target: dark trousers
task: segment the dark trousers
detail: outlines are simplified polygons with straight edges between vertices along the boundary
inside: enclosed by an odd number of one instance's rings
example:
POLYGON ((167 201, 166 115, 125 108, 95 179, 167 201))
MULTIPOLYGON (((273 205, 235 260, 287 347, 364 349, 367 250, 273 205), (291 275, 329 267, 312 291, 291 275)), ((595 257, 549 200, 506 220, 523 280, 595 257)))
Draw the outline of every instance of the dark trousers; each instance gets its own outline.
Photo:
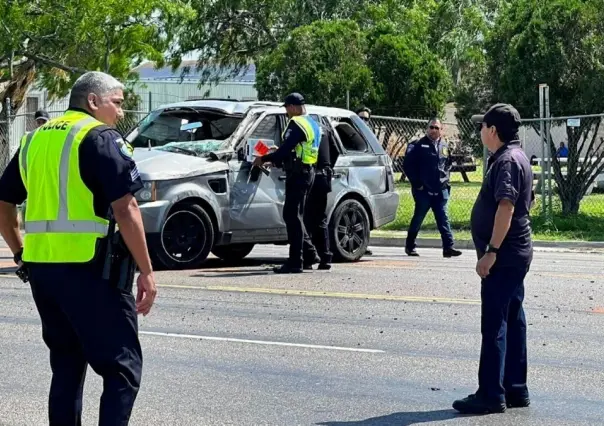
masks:
POLYGON ((50 351, 50 361, 52 376, 49 399, 49 418, 51 426, 81 426, 83 390, 87 365, 103 378, 103 391, 100 402, 99 425, 124 426, 128 424, 140 384, 142 371, 142 352, 138 337, 138 326, 134 295, 121 291, 102 280, 100 268, 87 265, 37 265, 30 265, 30 279, 32 292, 42 323, 42 337, 50 351))
POLYGON ((331 177, 324 174, 316 174, 313 185, 308 197, 304 217, 304 221, 307 232, 311 239, 312 244, 307 244, 306 239, 304 246, 304 260, 313 261, 317 253, 323 263, 327 264, 332 262, 332 254, 330 250, 327 214, 326 210, 329 191, 331 193, 331 177))
POLYGON ((527 369, 526 320, 522 304, 524 299, 524 280, 529 267, 499 267, 495 265, 486 279, 482 280, 481 290, 482 310, 481 325, 482 341, 479 372, 479 393, 489 400, 504 402, 506 395, 518 397, 528 397, 527 378, 527 369))
POLYGON ((288 175, 286 182, 285 195, 285 200, 283 210, 283 215, 287 231, 289 246, 289 252, 288 265, 293 268, 303 268, 303 246, 308 245, 312 245, 309 235, 306 231, 303 219, 306 200, 314 179, 314 173, 313 169, 307 169, 301 172, 288 175))
POLYGON ((413 194, 415 205, 414 214, 409 227, 406 242, 406 249, 413 250, 416 246, 415 242, 420 230, 422 224, 429 210, 432 209, 442 240, 443 248, 448 249, 454 246, 453 236, 447 212, 447 207, 449 195, 448 190, 443 190, 441 195, 430 195, 426 190, 413 190, 413 194))

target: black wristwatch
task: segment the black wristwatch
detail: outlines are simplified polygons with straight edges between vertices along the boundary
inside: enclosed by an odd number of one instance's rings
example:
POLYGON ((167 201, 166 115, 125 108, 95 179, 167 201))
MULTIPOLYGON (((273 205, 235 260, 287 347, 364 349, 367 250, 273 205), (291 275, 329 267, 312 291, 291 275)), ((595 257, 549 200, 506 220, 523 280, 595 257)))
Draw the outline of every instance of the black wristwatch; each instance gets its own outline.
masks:
POLYGON ((23 249, 22 249, 15 253, 13 258, 14 262, 14 263, 18 265, 22 260, 23 249))
POLYGON ((499 250, 499 248, 497 248, 489 244, 490 245, 487 245, 486 253, 490 253, 497 254, 499 250))

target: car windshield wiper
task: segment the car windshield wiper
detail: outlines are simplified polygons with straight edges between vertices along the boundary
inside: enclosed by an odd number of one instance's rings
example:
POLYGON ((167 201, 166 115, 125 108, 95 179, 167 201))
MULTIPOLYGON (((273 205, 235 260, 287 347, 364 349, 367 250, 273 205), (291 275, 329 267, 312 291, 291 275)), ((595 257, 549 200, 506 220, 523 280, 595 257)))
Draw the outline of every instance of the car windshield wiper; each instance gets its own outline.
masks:
POLYGON ((197 156, 198 156, 196 152, 192 150, 185 148, 184 148, 177 146, 171 145, 173 146, 165 146, 161 148, 164 149, 173 149, 190 155, 197 156))

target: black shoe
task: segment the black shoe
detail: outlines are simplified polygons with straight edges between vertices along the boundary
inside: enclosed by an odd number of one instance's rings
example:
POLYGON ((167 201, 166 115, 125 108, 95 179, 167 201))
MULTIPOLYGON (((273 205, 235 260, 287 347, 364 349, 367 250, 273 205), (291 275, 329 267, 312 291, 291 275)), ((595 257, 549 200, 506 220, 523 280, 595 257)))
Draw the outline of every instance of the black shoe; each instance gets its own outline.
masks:
POLYGON ((288 274, 301 273, 303 272, 302 268, 294 268, 286 264, 279 267, 275 267, 273 270, 274 273, 279 274, 288 274))
POLYGON ((405 249, 405 253, 409 256, 414 257, 419 257, 419 253, 415 250, 417 249, 405 249))
POLYGON ((475 394, 472 394, 465 398, 454 402, 452 406, 454 409, 463 414, 473 414, 477 415, 480 414, 503 413, 506 411, 506 403, 502 402, 490 402, 475 394))
POLYGON ((443 257, 448 258, 461 256, 462 254, 462 252, 453 248, 443 249, 443 257))
POLYGON ((318 270, 330 270, 331 268, 331 264, 327 263, 320 263, 318 267, 318 270))
POLYGON ((525 408, 530 406, 530 399, 528 396, 524 397, 520 397, 516 396, 506 395, 506 404, 508 408, 525 408))
POLYGON ((314 260, 310 261, 304 261, 303 268, 305 270, 311 270, 313 269, 313 265, 321 262, 321 258, 317 255, 315 255, 314 258, 314 260))

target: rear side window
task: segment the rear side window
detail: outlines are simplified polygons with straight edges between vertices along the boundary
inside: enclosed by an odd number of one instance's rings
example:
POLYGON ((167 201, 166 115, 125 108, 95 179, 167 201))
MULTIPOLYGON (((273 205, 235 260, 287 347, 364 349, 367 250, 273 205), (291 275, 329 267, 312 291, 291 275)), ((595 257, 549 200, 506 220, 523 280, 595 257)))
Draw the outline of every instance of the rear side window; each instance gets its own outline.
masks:
POLYGON ((336 130, 343 145, 347 152, 351 154, 360 153, 366 153, 371 151, 365 139, 353 125, 351 121, 347 118, 340 118, 336 128, 336 130))

